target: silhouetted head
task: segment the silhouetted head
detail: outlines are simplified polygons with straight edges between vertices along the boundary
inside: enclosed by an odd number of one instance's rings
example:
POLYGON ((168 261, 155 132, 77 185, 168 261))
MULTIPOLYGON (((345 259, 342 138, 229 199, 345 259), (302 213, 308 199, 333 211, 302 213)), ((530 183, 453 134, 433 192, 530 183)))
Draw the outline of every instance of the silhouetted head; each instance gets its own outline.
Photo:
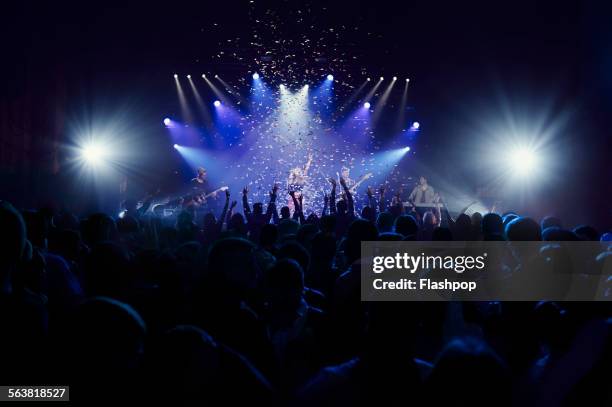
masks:
MULTIPOLYGON (((235 288, 241 292, 254 288, 257 280, 257 271, 254 252, 255 246, 250 241, 240 238, 228 238, 219 240, 213 244, 210 250, 208 258, 208 272, 221 279, 217 280, 235 288)), ((214 286, 209 288, 214 290, 214 286)))
POLYGON ((270 247, 276 244, 278 240, 278 235, 279 235, 277 226, 273 224, 265 224, 262 228, 260 233, 259 240, 260 246, 264 247, 270 247))
POLYGON ((415 218, 411 215, 403 215, 396 218, 394 224, 395 232, 400 234, 405 237, 410 236, 416 236, 418 229, 418 224, 415 218))
POLYGON ((71 350, 74 357, 73 363, 89 372, 94 371, 101 371, 107 374, 117 371, 136 368, 140 363, 143 352, 146 329, 144 321, 134 309, 125 303, 106 297, 94 297, 81 305, 76 311, 68 338, 71 343, 71 350))
POLYGON ((216 219, 214 214, 212 213, 206 213, 203 218, 203 224, 204 230, 209 230, 215 227, 216 225, 216 219))
POLYGON ((256 216, 257 215, 263 214, 263 204, 260 202, 258 202, 253 205, 253 212, 256 216))
POLYGON ((330 233, 334 233, 336 227, 337 221, 336 216, 326 215, 321 218, 320 226, 321 230, 322 231, 329 234, 330 233))
POLYGON ((437 225, 438 220, 437 219, 436 215, 432 212, 430 211, 426 211, 423 217, 423 226, 427 228, 432 228, 437 225))
POLYGON ((533 219, 525 217, 518 217, 506 225, 505 233, 509 241, 541 241, 541 235, 540 226, 533 219))
POLYGON ((370 220, 373 215, 374 211, 373 210, 370 206, 364 206, 361 211, 361 216, 362 218, 370 220))
POLYGON ((316 263, 320 264, 331 265, 336 253, 336 241, 331 235, 320 232, 312 239, 312 246, 311 250, 312 256, 312 264, 316 263))
POLYGON ((103 295, 117 297, 126 287, 127 280, 131 275, 129 272, 130 258, 128 252, 121 246, 111 241, 107 241, 94 245, 85 262, 85 285, 89 295, 103 295))
POLYGON ((542 219, 540 223, 541 229, 542 231, 550 227, 556 227, 561 228, 563 227, 562 223, 560 219, 554 216, 547 216, 542 219))
POLYGON ((599 241, 600 236, 596 229, 590 226, 586 225, 581 225, 574 228, 573 231, 578 237, 580 240, 587 241, 599 241))
POLYGON ((310 256, 307 250, 300 244, 296 242, 289 242, 282 245, 279 250, 278 257, 280 259, 290 259, 294 260, 299 263, 303 270, 308 270, 310 262, 310 256))
POLYGON ((574 232, 567 230, 554 226, 542 230, 542 240, 547 241, 578 241, 579 239, 574 232))
POLYGON ((482 231, 486 239, 487 237, 494 236, 503 236, 503 221, 500 215, 493 213, 487 213, 482 219, 482 231))
POLYGON ((428 401, 435 405, 458 405, 467 406, 510 405, 510 390, 511 383, 506 365, 501 359, 484 341, 473 338, 458 338, 453 340, 442 350, 426 383, 426 392, 428 401), (475 382, 478 386, 472 386, 475 382))
POLYGON ((231 217, 228 224, 228 229, 232 231, 236 232, 240 234, 246 234, 247 230, 246 231, 246 226, 244 218, 241 213, 234 213, 231 217))
POLYGON ((502 215, 503 222, 504 228, 512 221, 515 219, 516 219, 520 216, 512 212, 502 215))
POLYGON ((452 233, 450 229, 445 227, 435 227, 432 234, 432 240, 435 241, 452 241, 453 239, 452 233))
POLYGON ((387 211, 379 213, 376 222, 376 227, 380 233, 390 232, 393 230, 394 218, 393 214, 387 211))
POLYGON ((281 218, 284 219, 289 219, 290 217, 290 208, 287 206, 283 206, 280 211, 281 218))
POLYGON ((294 312, 300 306, 302 299, 304 287, 304 277, 303 270, 299 264, 294 260, 286 258, 277 261, 272 267, 267 270, 264 280, 264 288, 266 300, 270 309, 274 311, 285 313, 294 312))
POLYGON ((376 241, 378 238, 378 230, 372 223, 361 219, 357 219, 350 224, 347 234, 347 237, 345 243, 345 254, 349 264, 360 258, 361 252, 361 242, 368 241, 376 241))

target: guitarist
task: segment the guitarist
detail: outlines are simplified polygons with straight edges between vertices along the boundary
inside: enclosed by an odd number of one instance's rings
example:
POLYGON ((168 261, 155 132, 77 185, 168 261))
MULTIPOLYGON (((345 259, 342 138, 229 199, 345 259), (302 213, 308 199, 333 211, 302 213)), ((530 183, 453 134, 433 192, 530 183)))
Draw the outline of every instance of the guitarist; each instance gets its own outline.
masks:
POLYGON ((355 196, 357 190, 360 185, 368 179, 372 177, 373 173, 367 173, 362 176, 357 180, 353 180, 350 176, 350 169, 344 165, 341 170, 341 174, 337 174, 339 179, 342 178, 345 180, 346 184, 350 191, 353 196, 355 196))
POLYGON ((197 194, 205 194, 209 187, 207 177, 207 173, 206 168, 200 167, 197 169, 197 173, 196 177, 190 180, 190 186, 192 194, 196 195, 197 194))

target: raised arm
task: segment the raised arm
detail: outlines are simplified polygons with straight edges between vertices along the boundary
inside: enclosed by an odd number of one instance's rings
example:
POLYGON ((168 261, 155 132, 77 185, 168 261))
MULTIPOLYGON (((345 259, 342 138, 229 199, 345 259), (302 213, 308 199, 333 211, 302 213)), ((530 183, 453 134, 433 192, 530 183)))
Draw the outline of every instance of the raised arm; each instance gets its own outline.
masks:
POLYGON ((229 224, 229 222, 233 214, 233 211, 234 209, 237 205, 237 201, 232 201, 231 205, 230 206, 228 213, 227 211, 226 223, 229 224))
POLYGON ((275 182, 272 189, 270 192, 270 200, 267 207, 266 214, 266 223, 269 223, 270 221, 274 216, 276 214, 275 218, 279 217, 278 216, 276 209, 275 203, 277 196, 278 186, 275 182))
POLYGON ((349 214, 354 215, 354 201, 351 193, 347 185, 345 180, 341 176, 340 181, 340 183, 342 187, 347 200, 347 210, 349 214))
POLYGON ((249 218, 251 213, 251 209, 248 202, 248 187, 244 186, 242 193, 242 201, 244 213, 248 221, 248 217, 249 218))
POLYGON ((321 217, 322 217, 328 214, 327 213, 329 202, 329 197, 326 192, 325 194, 324 192, 324 205, 322 211, 321 217))
POLYGON ((305 165, 303 173, 304 177, 308 176, 308 173, 312 163, 313 159, 313 155, 311 152, 308 157, 308 159, 305 165))
POLYGON ((385 211, 386 210, 385 193, 385 187, 383 183, 379 189, 379 212, 381 213, 385 211))
POLYGON ((330 195, 330 199, 329 203, 330 207, 330 214, 336 214, 336 182, 334 178, 330 178, 329 181, 332 185, 332 189, 330 195))
POLYGON ((366 191, 366 193, 368 205, 371 210, 371 219, 368 220, 374 221, 376 218, 377 212, 377 208, 376 201, 374 197, 374 194, 371 188, 372 187, 368 187, 366 191))
POLYGON ((228 212, 230 200, 230 193, 229 189, 225 189, 225 197, 226 197, 223 209, 220 217, 217 223, 218 230, 221 231, 224 222, 228 212))

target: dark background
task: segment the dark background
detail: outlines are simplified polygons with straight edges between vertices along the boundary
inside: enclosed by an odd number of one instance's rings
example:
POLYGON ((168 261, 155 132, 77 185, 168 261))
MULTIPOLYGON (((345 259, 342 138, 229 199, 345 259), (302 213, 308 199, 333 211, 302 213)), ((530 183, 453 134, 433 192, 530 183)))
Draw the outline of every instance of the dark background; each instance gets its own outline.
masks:
MULTIPOLYGON (((526 211, 534 216, 553 211, 574 223, 583 222, 609 229, 612 217, 609 123, 612 110, 612 17, 608 9, 598 3, 551 1, 525 2, 382 2, 340 1, 277 1, 261 2, 235 1, 184 3, 179 2, 127 4, 100 2, 68 4, 54 2, 10 4, 2 13, 2 60, 0 86, 0 166, 3 196, 22 206, 49 202, 49 196, 71 183, 63 150, 72 120, 127 106, 142 138, 146 137, 151 159, 141 165, 139 173, 155 177, 172 176, 178 164, 163 156, 167 141, 160 121, 167 115, 178 114, 179 105, 169 76, 173 73, 223 72, 224 77, 241 87, 239 79, 252 67, 248 61, 241 63, 210 58, 222 49, 233 48, 222 39, 249 35, 253 10, 272 10, 277 18, 289 21, 301 12, 318 25, 360 27, 344 31, 340 42, 326 56, 333 58, 334 49, 358 55, 358 62, 348 66, 342 74, 411 77, 409 104, 423 127, 416 147, 421 162, 435 168, 435 173, 451 182, 475 189, 486 175, 478 164, 478 148, 484 136, 478 122, 494 117, 508 105, 524 114, 544 114, 552 122, 563 116, 567 122, 552 141, 557 155, 556 177, 538 190, 526 211)), ((298 38, 299 25, 288 24, 280 31, 283 36, 298 38)), ((237 50, 255 59, 248 48, 237 50)), ((155 183, 144 175, 142 183, 155 183)), ((78 200, 78 193, 65 195, 78 200)))

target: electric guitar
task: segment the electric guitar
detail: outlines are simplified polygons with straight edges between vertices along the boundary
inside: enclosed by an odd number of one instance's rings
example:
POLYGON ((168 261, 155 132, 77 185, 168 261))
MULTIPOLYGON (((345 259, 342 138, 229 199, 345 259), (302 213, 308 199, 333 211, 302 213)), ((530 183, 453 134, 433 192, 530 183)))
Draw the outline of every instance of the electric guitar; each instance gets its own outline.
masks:
POLYGON ((349 190, 352 193, 350 194, 355 194, 358 187, 365 181, 373 176, 374 175, 370 172, 365 174, 358 179, 353 186, 350 187, 349 190))

